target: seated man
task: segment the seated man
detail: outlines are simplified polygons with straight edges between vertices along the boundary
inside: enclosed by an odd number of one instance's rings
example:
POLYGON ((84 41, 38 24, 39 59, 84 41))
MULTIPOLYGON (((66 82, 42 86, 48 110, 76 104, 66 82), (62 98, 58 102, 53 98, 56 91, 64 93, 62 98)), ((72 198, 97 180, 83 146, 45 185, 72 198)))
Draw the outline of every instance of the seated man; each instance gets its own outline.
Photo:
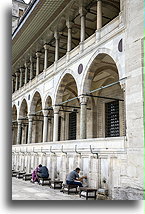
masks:
POLYGON ((75 185, 76 185, 80 187, 83 187, 82 182, 85 177, 86 180, 87 177, 86 176, 82 176, 81 179, 79 176, 80 168, 76 168, 76 169, 69 173, 66 179, 66 182, 69 186, 69 184, 72 185, 70 184, 75 185))
POLYGON ((39 168, 37 175, 39 178, 48 178, 49 176, 48 168, 45 166, 43 166, 39 168))

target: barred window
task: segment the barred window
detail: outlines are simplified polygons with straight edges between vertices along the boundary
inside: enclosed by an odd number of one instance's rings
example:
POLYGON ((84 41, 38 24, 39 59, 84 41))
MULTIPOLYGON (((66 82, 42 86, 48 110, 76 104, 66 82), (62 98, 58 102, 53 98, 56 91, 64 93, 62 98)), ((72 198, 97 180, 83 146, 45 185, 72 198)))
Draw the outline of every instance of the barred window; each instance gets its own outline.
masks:
POLYGON ((116 137, 120 136, 119 118, 119 101, 115 101, 107 103, 105 105, 105 137, 116 137))
POLYGON ((75 140, 76 138, 76 131, 77 117, 77 113, 75 112, 73 112, 69 114, 69 140, 75 140))
POLYGON ((61 116, 59 116, 58 127, 58 141, 60 141, 61 133, 61 116))

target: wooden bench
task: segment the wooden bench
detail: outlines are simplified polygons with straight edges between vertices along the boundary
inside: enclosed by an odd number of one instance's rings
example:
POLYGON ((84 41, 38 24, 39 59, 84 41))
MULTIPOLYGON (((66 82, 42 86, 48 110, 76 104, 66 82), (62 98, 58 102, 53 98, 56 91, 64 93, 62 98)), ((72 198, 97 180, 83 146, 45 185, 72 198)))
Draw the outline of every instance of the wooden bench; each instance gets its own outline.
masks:
POLYGON ((32 176, 32 174, 30 173, 25 174, 23 176, 23 180, 27 181, 30 180, 31 180, 32 176))
POLYGON ((80 187, 79 197, 80 196, 81 198, 81 196, 86 198, 87 201, 89 198, 96 200, 97 194, 97 189, 93 188, 85 187, 80 187))
POLYGON ((65 192, 69 193, 67 194, 73 193, 78 194, 78 185, 73 185, 63 184, 62 192, 64 193, 65 192))
POLYGON ((63 181, 57 180, 53 180, 55 181, 51 181, 50 188, 57 189, 62 189, 62 187, 63 181))
POLYGON ((43 185, 42 186, 46 185, 50 185, 51 183, 51 178, 40 178, 39 176, 39 185, 43 185))

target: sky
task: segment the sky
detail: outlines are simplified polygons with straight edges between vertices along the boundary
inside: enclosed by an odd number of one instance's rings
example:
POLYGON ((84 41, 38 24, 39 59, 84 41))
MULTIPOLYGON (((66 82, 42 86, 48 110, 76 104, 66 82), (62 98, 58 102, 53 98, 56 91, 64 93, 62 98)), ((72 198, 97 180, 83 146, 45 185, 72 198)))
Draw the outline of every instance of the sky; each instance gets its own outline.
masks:
POLYGON ((27 2, 27 4, 31 1, 29 0, 24 0, 26 4, 27 2))

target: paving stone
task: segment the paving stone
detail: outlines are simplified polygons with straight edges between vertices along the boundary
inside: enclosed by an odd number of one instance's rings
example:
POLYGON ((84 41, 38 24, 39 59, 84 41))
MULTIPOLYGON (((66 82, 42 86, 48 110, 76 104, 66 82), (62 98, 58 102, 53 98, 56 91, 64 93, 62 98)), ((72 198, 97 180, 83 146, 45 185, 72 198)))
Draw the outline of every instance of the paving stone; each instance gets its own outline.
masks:
POLYGON ((12 200, 84 200, 84 199, 79 197, 79 195, 68 195, 65 193, 60 192, 60 190, 56 190, 52 189, 48 186, 43 186, 36 184, 31 183, 30 181, 26 181, 19 179, 15 178, 12 178, 12 200))

